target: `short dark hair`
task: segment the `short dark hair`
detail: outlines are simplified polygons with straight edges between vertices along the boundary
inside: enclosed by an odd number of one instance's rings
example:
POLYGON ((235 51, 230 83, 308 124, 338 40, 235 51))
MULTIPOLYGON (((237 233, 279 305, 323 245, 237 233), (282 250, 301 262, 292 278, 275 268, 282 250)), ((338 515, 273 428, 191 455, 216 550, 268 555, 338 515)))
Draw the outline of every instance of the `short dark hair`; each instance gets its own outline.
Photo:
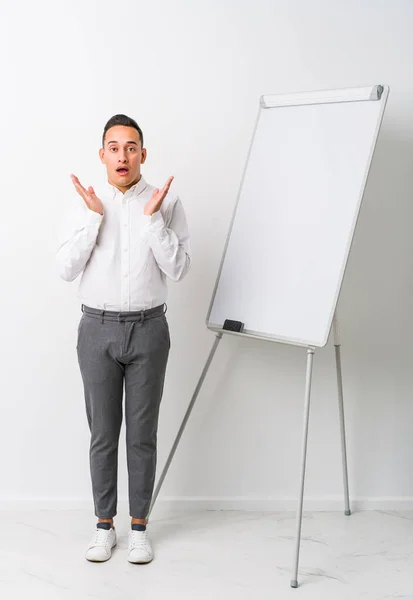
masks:
POLYGON ((104 128, 102 139, 102 147, 104 147, 104 143, 106 134, 109 129, 117 125, 131 127, 138 131, 141 143, 141 147, 143 148, 143 134, 141 129, 135 120, 123 114, 118 114, 111 117, 106 124, 104 128))

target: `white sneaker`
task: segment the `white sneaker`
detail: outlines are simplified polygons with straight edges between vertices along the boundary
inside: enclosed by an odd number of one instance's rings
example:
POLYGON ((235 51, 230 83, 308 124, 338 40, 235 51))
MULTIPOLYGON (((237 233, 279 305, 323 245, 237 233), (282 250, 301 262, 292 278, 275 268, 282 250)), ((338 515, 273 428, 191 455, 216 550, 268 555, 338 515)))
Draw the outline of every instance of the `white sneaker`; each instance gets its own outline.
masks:
POLYGON ((90 561, 97 562, 103 562, 111 558, 112 549, 116 544, 116 532, 114 527, 107 530, 96 526, 94 536, 90 542, 85 555, 85 558, 90 561))
POLYGON ((139 531, 130 529, 129 532, 128 555, 128 561, 132 563, 148 563, 153 560, 154 556, 150 542, 147 535, 147 531, 139 531))

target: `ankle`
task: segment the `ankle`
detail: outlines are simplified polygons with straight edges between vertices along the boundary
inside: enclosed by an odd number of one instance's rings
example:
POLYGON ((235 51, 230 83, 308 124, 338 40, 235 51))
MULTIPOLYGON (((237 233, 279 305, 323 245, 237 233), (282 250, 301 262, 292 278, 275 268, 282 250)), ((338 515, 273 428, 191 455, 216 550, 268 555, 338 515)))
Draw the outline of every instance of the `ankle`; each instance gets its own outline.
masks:
POLYGON ((131 520, 131 524, 135 524, 146 525, 146 519, 142 519, 134 518, 132 516, 131 520))
POLYGON ((104 519, 98 518, 98 522, 101 522, 110 523, 113 528, 113 519, 104 519))

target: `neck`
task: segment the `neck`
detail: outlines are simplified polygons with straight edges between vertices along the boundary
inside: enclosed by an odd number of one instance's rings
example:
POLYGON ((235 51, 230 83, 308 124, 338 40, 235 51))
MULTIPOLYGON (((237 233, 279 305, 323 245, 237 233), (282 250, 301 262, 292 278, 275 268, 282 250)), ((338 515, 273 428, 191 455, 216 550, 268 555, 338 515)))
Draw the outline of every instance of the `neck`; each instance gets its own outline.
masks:
POLYGON ((126 186, 121 186, 113 182, 108 178, 108 183, 113 186, 115 187, 123 193, 126 193, 128 190, 139 182, 141 178, 141 174, 139 174, 135 180, 126 186))

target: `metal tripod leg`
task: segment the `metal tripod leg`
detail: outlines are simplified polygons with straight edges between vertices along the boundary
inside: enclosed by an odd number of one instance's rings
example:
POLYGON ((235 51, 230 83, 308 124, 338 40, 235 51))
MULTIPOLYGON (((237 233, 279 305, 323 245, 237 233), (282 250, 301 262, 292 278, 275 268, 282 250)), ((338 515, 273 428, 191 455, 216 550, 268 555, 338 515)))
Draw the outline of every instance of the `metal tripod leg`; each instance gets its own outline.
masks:
POLYGON ((306 376, 305 395, 304 418, 301 472, 300 493, 296 519, 296 543, 294 557, 292 578, 290 583, 291 587, 295 588, 299 585, 297 579, 298 573, 299 555, 301 534, 303 502, 305 478, 307 447, 308 433, 309 415, 311 387, 313 360, 315 350, 313 346, 307 349, 307 365, 306 376))
MULTIPOLYGON (((303 447, 302 456, 301 480, 300 495, 297 516, 296 544, 293 567, 293 574, 290 586, 294 588, 298 587, 298 572, 299 556, 301 533, 303 500, 305 476, 308 430, 312 369, 312 364, 314 352, 314 348, 308 348, 305 403, 303 447)), ((338 391, 340 426, 342 457, 343 479, 344 486, 345 514, 351 515, 350 507, 348 479, 345 423, 344 416, 343 393, 341 362, 341 344, 339 338, 337 319, 335 314, 333 325, 335 353, 338 391)))
POLYGON ((339 338, 338 325, 336 315, 333 322, 334 341, 336 362, 337 380, 338 391, 339 411, 340 427, 341 439, 342 461, 344 492, 345 511, 345 515, 351 515, 349 495, 348 474, 347 461, 346 438, 344 414, 343 395, 342 373, 341 366, 341 346, 339 338))
POLYGON ((220 331, 216 336, 215 340, 197 385, 175 440, 157 485, 153 494, 152 500, 147 517, 148 520, 161 488, 177 448, 194 405, 213 358, 218 345, 223 335, 220 331))

